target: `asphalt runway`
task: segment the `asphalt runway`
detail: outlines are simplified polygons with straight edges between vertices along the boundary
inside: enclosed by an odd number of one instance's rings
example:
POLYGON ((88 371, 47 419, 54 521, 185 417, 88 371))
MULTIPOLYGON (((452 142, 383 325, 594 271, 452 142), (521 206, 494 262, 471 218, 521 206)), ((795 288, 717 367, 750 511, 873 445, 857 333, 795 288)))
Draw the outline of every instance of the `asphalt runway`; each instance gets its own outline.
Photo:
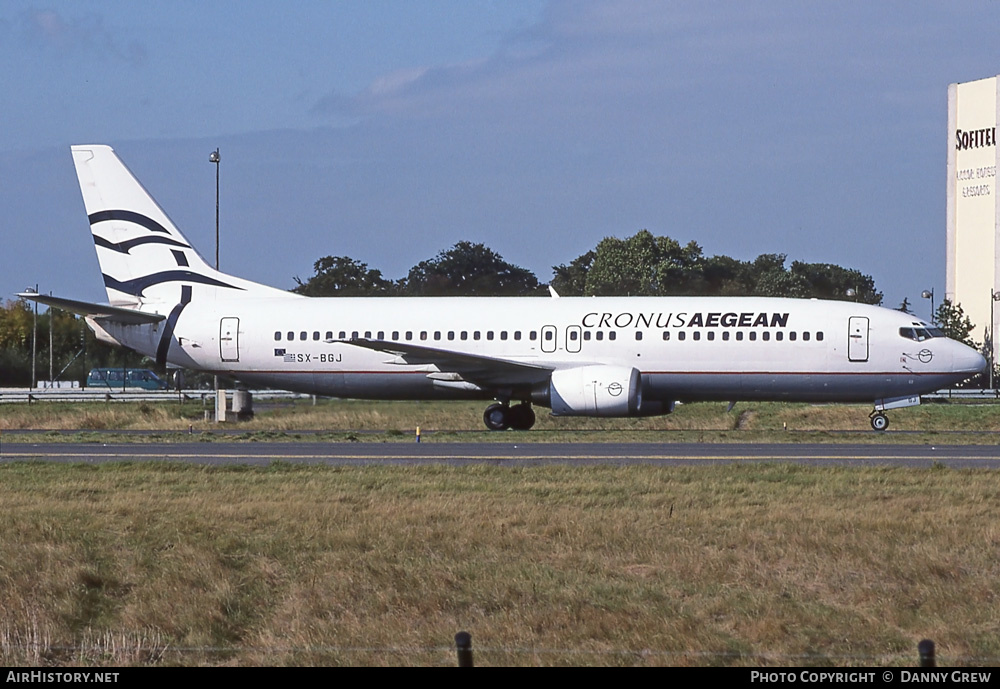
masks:
POLYGON ((170 461, 209 465, 265 465, 276 462, 335 465, 397 464, 423 464, 436 463, 454 465, 482 464, 528 466, 549 464, 606 465, 650 464, 673 466, 724 464, 740 462, 788 462, 821 466, 896 466, 929 467, 937 463, 950 467, 1000 468, 1000 445, 792 444, 537 443, 518 444, 496 443, 361 443, 287 442, 275 443, 228 442, 160 443, 4 443, 0 449, 0 461, 35 461, 95 463, 121 461, 170 461))

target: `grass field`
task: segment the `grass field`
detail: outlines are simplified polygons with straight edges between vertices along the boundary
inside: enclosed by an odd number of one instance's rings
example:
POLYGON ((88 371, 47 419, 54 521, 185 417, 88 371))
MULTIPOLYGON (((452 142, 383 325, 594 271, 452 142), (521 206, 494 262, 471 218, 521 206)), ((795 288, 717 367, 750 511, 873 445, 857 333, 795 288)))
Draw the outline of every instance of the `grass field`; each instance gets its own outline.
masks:
POLYGON ((622 467, 339 467, 291 466, 210 468, 164 464, 57 465, 41 463, 0 463, 0 664, 198 664, 451 665, 456 659, 449 645, 459 629, 472 632, 477 665, 915 665, 918 640, 935 639, 941 665, 985 665, 1000 662, 1000 623, 997 618, 1000 474, 979 470, 810 467, 754 464, 696 468, 622 467))
POLYGON ((1000 432, 1000 405, 930 404, 890 412, 890 434, 872 433, 868 421, 869 405, 819 405, 768 403, 741 403, 730 413, 724 403, 680 404, 674 414, 661 417, 625 419, 554 418, 540 408, 535 429, 527 432, 486 432, 482 423, 483 402, 390 402, 322 399, 315 406, 307 401, 276 404, 258 404, 258 414, 252 421, 217 424, 204 420, 204 408, 198 403, 68 404, 0 405, 0 431, 5 441, 18 441, 20 434, 8 432, 29 429, 58 431, 75 430, 83 434, 93 432, 105 443, 110 431, 161 431, 154 441, 170 440, 195 433, 209 441, 218 432, 258 441, 295 439, 295 434, 308 431, 318 440, 396 441, 410 440, 418 426, 427 442, 480 441, 559 442, 576 440, 658 442, 924 442, 993 443, 992 433, 1000 432))
MULTIPOLYGON (((996 621, 999 474, 985 470, 814 467, 749 464, 708 467, 337 467, 291 466, 210 468, 162 463, 87 465, 0 462, 0 663, 11 665, 139 664, 144 665, 454 665, 453 636, 459 630, 471 631, 478 665, 914 665, 918 640, 934 639, 941 665, 983 665, 1000 663, 1000 622, 996 621)), ((425 429, 425 442, 476 441, 634 440, 656 442, 914 442, 993 443, 999 407, 937 404, 892 412, 893 427, 910 433, 866 432, 868 407, 746 404, 727 414, 724 403, 683 405, 670 417, 633 420, 554 419, 540 413, 537 429, 526 433, 480 431, 482 403, 325 402, 260 406, 256 420, 222 427, 204 421, 200 405, 0 405, 2 443, 39 437, 11 431, 43 428, 42 436, 114 442, 117 430, 156 430, 139 438, 154 442, 233 434, 248 441, 315 440, 410 441, 416 425, 425 429)))

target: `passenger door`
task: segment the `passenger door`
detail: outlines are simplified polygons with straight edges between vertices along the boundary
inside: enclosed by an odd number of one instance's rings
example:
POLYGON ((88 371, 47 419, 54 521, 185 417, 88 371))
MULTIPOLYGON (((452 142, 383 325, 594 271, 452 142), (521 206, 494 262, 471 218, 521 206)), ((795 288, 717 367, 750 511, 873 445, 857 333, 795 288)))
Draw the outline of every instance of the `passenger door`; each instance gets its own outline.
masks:
POLYGON ((869 319, 866 317, 849 317, 848 346, 848 360, 854 362, 863 362, 868 361, 869 353, 869 319))
POLYGON ((235 317, 223 317, 220 323, 220 354, 222 362, 239 362, 239 350, 238 335, 239 319, 235 317))

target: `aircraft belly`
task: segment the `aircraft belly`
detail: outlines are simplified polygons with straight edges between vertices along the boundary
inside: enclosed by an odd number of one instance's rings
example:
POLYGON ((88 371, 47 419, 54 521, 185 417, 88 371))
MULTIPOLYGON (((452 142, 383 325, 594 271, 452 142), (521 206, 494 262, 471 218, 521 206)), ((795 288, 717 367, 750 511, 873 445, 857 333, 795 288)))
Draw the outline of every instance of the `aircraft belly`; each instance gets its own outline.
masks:
POLYGON ((333 371, 313 372, 309 371, 260 373, 256 372, 237 372, 231 373, 243 383, 324 396, 345 398, 394 400, 419 399, 482 399, 489 396, 479 391, 450 389, 438 386, 423 372, 350 372, 346 373, 333 371))
POLYGON ((700 373, 665 373, 648 375, 645 393, 649 398, 695 401, 699 400, 792 401, 870 402, 875 399, 906 395, 918 395, 937 390, 954 382, 954 376, 946 374, 932 374, 917 376, 909 373, 861 374, 794 373, 790 374, 766 373, 712 374, 700 373))

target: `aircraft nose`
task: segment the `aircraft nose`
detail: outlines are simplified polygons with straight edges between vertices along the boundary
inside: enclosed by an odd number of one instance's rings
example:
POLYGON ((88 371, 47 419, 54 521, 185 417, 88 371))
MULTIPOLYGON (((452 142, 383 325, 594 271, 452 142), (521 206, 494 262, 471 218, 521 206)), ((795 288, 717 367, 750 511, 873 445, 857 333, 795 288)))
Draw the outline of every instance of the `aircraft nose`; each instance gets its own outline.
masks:
POLYGON ((987 366, 986 358, 978 351, 968 346, 962 345, 960 350, 956 351, 954 357, 954 368, 956 372, 974 374, 979 373, 985 370, 987 366))

